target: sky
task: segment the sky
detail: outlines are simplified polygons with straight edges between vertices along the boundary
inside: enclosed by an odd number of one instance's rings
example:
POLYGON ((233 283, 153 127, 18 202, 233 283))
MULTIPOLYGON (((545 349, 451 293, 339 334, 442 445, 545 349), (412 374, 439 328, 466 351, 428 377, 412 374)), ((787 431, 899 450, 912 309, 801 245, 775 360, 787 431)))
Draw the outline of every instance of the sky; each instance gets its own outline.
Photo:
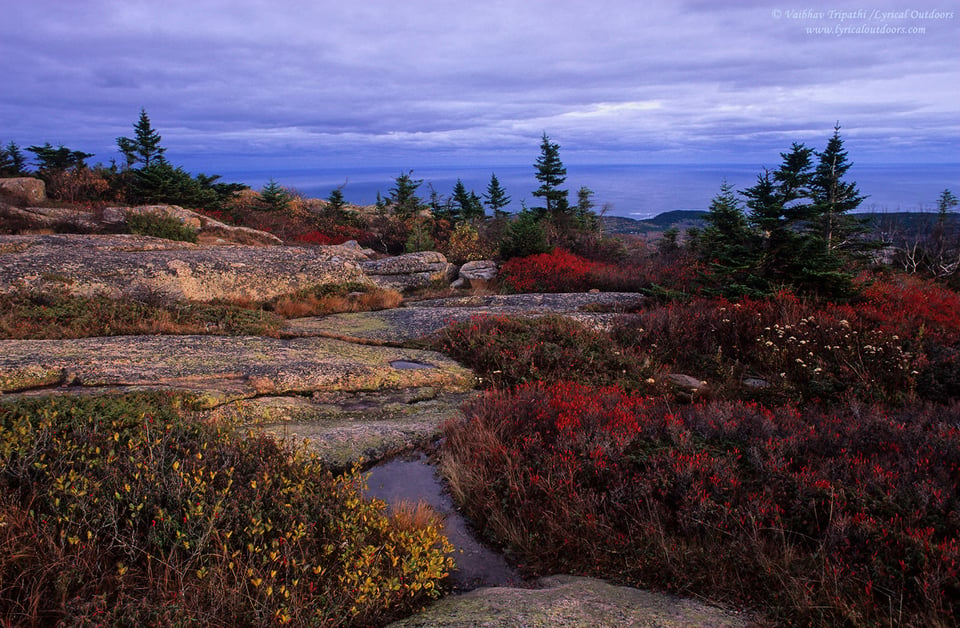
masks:
POLYGON ((92 162, 119 160, 115 138, 131 135, 142 107, 161 136, 170 161, 195 173, 385 166, 533 164, 544 132, 560 146, 566 164, 758 163, 773 166, 794 140, 822 148, 837 124, 855 163, 960 163, 960 3, 956 0, 903 0, 857 4, 811 1, 694 0, 656 3, 637 0, 146 0, 1 0, 0 5, 0 142, 27 146, 46 142, 96 154, 92 162))

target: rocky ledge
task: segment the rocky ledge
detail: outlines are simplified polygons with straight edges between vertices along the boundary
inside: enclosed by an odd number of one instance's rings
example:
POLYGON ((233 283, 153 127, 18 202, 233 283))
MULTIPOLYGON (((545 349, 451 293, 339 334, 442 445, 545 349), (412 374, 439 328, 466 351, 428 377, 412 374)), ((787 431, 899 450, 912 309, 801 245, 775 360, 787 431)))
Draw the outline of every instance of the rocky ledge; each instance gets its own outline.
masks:
POLYGON ((626 587, 615 586, 601 580, 570 576, 553 576, 539 580, 534 588, 491 587, 441 599, 419 614, 392 624, 389 628, 597 628, 744 628, 749 624, 741 616, 692 600, 626 587))

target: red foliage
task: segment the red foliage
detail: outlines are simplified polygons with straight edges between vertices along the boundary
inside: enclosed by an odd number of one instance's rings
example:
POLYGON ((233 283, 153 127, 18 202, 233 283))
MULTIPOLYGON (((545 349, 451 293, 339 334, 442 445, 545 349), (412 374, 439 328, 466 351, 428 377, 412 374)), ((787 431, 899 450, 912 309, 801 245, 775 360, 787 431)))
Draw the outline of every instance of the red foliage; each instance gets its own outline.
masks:
POLYGON ((600 264, 585 259, 557 248, 553 252, 508 260, 501 268, 499 277, 502 283, 512 292, 578 292, 590 289, 590 275, 600 264))
POLYGON ((858 306, 858 312, 880 328, 903 337, 943 344, 952 344, 960 341, 960 295, 944 286, 933 281, 915 276, 897 275, 892 277, 873 280, 863 288, 865 302, 858 306))
POLYGON ((368 238, 369 234, 360 229, 346 225, 334 225, 322 231, 318 230, 313 230, 297 236, 295 241, 319 245, 332 245, 341 244, 347 241, 352 240, 362 241, 368 238))
POLYGON ((494 535, 511 541, 526 566, 536 572, 576 572, 762 605, 790 623, 829 625, 885 623, 902 620, 907 625, 944 625, 960 611, 960 447, 960 408, 912 408, 892 414, 877 410, 823 412, 786 406, 773 410, 737 401, 679 407, 611 387, 597 388, 562 381, 552 385, 524 385, 510 392, 491 392, 470 407, 468 421, 447 426, 447 456, 461 471, 455 490, 476 522, 494 535))

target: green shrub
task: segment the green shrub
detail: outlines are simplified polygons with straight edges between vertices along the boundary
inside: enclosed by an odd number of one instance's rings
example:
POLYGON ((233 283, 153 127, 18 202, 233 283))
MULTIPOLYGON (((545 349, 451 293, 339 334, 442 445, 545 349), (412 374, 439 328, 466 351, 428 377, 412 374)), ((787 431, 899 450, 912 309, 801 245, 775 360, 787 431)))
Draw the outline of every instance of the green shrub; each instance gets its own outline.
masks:
POLYGON ((450 567, 449 545, 436 524, 418 527, 387 515, 383 503, 364 499, 358 474, 333 476, 308 450, 287 448, 270 438, 239 434, 229 428, 188 418, 180 398, 154 394, 93 398, 35 398, 0 405, 0 623, 6 625, 169 625, 260 626, 271 624, 367 626, 413 611, 436 594, 450 567))
POLYGON ((198 239, 197 231, 176 218, 159 212, 148 212, 146 213, 128 213, 126 219, 127 225, 131 233, 172 240, 196 243, 198 239))

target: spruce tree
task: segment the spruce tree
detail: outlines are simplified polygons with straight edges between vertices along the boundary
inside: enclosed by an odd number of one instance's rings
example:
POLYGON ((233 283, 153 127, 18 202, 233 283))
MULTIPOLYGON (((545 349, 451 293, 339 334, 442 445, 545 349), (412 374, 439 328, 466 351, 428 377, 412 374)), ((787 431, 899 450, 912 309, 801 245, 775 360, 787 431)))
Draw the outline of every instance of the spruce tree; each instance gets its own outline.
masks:
POLYGON ((347 204, 344 196, 342 186, 340 186, 331 191, 326 199, 327 205, 327 209, 331 214, 338 215, 343 213, 347 204))
POLYGON ((484 215, 484 211, 483 206, 478 196, 472 191, 468 192, 462 181, 458 178, 454 188, 452 196, 454 216, 452 221, 473 221, 481 219, 484 215))
POLYGON ((706 225, 698 237, 698 248, 701 258, 722 281, 717 291, 727 296, 757 295, 763 292, 764 284, 754 275, 757 264, 758 241, 749 225, 732 186, 724 181, 718 194, 712 199, 710 207, 705 219, 706 225))
POLYGON ((395 185, 390 191, 389 204, 392 208, 396 216, 402 220, 415 216, 424 207, 421 199, 416 195, 416 191, 423 182, 422 180, 416 180, 412 178, 412 171, 400 174, 395 180, 395 185))
POLYGON ((860 194, 856 183, 843 181, 843 178, 852 165, 848 160, 839 131, 840 127, 838 123, 834 128, 834 133, 823 152, 818 152, 817 156, 819 160, 811 182, 812 216, 813 227, 818 230, 829 252, 844 249, 856 249, 859 242, 855 237, 865 232, 862 222, 848 214, 858 207, 865 197, 860 194))
POLYGON ((26 159, 19 147, 15 142, 11 141, 5 147, 0 145, 0 176, 11 177, 17 177, 26 175, 26 159))
POLYGON ((86 168, 85 160, 95 155, 73 150, 61 145, 54 147, 48 142, 41 146, 31 146, 26 149, 36 155, 36 164, 41 174, 45 173, 60 172, 74 168, 86 168))
POLYGON ((511 200, 502 187, 495 174, 493 173, 484 195, 485 204, 491 209, 495 218, 499 218, 507 213, 503 209, 508 206, 511 200))
POLYGON ((550 141, 546 133, 543 133, 540 147, 541 153, 535 164, 536 171, 536 178, 540 183, 540 187, 532 194, 545 200, 546 208, 535 208, 539 217, 546 216, 554 218, 567 214, 569 209, 568 200, 568 191, 558 187, 565 182, 567 172, 559 157, 559 145, 550 141))
POLYGON ((125 156, 127 168, 131 168, 139 162, 144 167, 148 167, 153 163, 164 160, 163 153, 167 149, 160 147, 161 137, 157 131, 152 128, 151 123, 145 109, 141 109, 139 120, 134 126, 134 138, 121 137, 115 138, 120 152, 125 156))
POLYGON ((268 209, 276 211, 282 211, 288 206, 291 200, 290 196, 272 177, 267 184, 261 189, 260 194, 261 199, 268 209))

